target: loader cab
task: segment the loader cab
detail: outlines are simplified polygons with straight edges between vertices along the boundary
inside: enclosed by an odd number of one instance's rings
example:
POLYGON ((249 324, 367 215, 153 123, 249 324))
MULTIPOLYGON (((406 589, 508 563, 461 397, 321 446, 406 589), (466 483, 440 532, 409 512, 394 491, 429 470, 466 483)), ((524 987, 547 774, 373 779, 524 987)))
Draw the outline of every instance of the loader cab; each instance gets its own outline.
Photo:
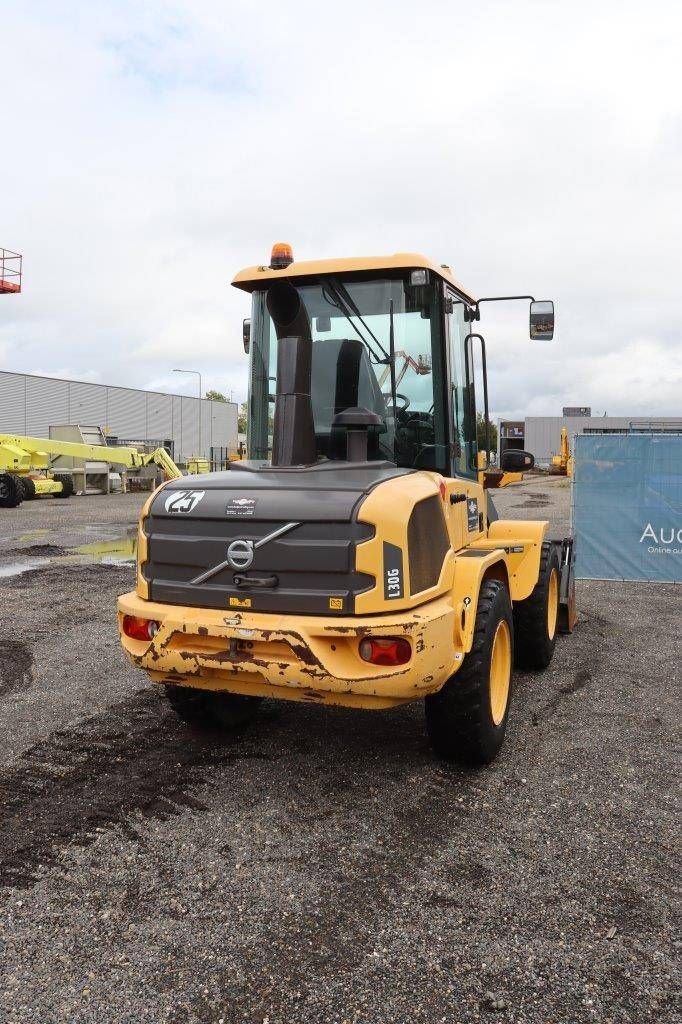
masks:
POLYGON ((367 459, 389 461, 402 468, 434 470, 446 476, 477 477, 476 406, 468 314, 474 301, 432 266, 383 266, 353 269, 335 265, 352 261, 316 261, 308 275, 303 264, 295 265, 299 273, 269 274, 258 288, 251 279, 252 310, 249 334, 250 382, 248 405, 248 458, 269 461, 272 453, 278 361, 278 353, 289 329, 279 330, 272 289, 294 288, 302 314, 296 321, 295 333, 309 332, 310 391, 314 444, 310 461, 331 460, 346 461, 348 449, 343 413, 360 407, 372 414, 367 429, 367 459))

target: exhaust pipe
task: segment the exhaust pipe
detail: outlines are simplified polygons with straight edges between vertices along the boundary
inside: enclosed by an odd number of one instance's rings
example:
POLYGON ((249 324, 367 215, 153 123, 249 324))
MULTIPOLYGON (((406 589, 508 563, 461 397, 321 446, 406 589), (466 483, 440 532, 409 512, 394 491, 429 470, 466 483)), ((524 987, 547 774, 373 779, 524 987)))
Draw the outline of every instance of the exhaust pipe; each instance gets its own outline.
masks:
POLYGON ((273 431, 272 466, 310 465, 315 461, 315 436, 311 396, 312 341, 309 320, 296 290, 287 282, 281 281, 270 287, 267 293, 267 307, 276 331, 278 342, 276 394, 273 431))

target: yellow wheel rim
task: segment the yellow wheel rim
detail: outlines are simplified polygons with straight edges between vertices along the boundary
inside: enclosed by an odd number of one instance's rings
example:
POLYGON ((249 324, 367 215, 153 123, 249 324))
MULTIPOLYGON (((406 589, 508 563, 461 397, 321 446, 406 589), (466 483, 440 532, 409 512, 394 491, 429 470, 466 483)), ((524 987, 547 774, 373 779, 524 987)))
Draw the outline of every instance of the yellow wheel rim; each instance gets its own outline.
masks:
POLYGON ((553 569, 550 576, 548 592, 547 613, 547 630, 550 641, 554 638, 556 631, 558 614, 559 598, 558 574, 555 568, 553 569))
POLYGON ((495 634, 491 653, 489 686, 491 714, 495 725, 499 725, 504 718, 508 702, 511 673, 511 637, 508 623, 504 618, 498 624, 495 634))

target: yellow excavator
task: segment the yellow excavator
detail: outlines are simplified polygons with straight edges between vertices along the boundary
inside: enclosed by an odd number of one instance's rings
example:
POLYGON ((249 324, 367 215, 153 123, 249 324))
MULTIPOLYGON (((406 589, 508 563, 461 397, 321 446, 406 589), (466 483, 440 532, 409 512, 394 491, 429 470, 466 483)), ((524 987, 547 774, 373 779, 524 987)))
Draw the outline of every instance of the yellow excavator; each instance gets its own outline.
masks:
POLYGON ((150 465, 158 466, 167 480, 180 478, 182 474, 166 450, 160 447, 151 453, 142 453, 134 448, 97 445, 18 435, 0 434, 0 508, 15 508, 25 500, 48 495, 58 498, 69 498, 74 492, 73 478, 66 472, 53 472, 51 468, 51 457, 60 455, 78 459, 87 459, 123 468, 130 471, 138 471, 150 465))
POLYGON ((122 644, 133 663, 160 686, 179 716, 196 727, 234 726, 252 716, 263 697, 382 710, 420 699, 425 703, 426 725, 433 748, 443 758, 478 764, 490 762, 501 749, 507 727, 514 667, 540 671, 550 664, 559 631, 571 631, 575 618, 572 540, 550 537, 548 521, 499 519, 489 491, 478 478, 488 459, 477 447, 476 381, 482 379, 483 412, 488 423, 485 339, 474 328, 484 301, 530 300, 530 338, 550 340, 553 335, 553 304, 526 296, 474 297, 447 268, 416 254, 296 262, 288 245, 277 244, 268 263, 240 270, 232 284, 251 297, 252 313, 243 333, 249 355, 248 459, 223 472, 165 483, 145 504, 139 521, 136 589, 118 598, 118 619, 122 644))
POLYGON ((573 477, 574 461, 569 442, 567 429, 562 426, 560 436, 560 450, 558 454, 553 454, 551 460, 549 474, 573 477))

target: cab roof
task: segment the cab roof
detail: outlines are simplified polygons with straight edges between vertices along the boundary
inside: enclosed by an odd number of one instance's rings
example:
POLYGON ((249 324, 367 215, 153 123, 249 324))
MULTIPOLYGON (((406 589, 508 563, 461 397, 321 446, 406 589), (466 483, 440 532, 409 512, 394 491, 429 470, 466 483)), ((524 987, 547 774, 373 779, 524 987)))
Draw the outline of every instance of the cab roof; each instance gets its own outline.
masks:
POLYGON ((232 280, 232 285, 245 291, 252 292, 269 284, 272 280, 286 278, 313 277, 323 275, 336 275, 352 273, 402 269, 428 269, 451 285, 471 303, 475 303, 475 299, 454 277, 449 267, 436 264, 421 254, 413 253, 398 253, 386 256, 358 257, 299 261, 295 261, 281 269, 274 269, 264 265, 248 267, 238 272, 232 280))

